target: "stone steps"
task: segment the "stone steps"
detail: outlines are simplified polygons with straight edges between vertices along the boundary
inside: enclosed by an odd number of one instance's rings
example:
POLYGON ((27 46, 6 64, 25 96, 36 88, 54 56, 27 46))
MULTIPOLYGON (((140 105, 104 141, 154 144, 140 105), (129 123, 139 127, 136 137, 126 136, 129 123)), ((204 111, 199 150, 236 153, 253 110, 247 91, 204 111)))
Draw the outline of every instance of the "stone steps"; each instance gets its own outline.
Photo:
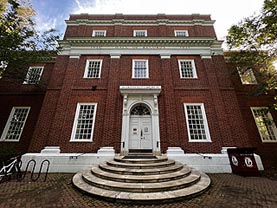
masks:
POLYGON ((208 188, 211 182, 209 177, 205 174, 176 162, 172 160, 168 160, 167 157, 160 156, 155 159, 125 159, 122 157, 116 157, 112 160, 99 164, 99 166, 90 168, 84 171, 75 174, 72 180, 75 187, 84 192, 91 195, 102 197, 106 199, 124 202, 149 203, 155 203, 176 200, 176 199, 189 198, 200 194, 208 188))

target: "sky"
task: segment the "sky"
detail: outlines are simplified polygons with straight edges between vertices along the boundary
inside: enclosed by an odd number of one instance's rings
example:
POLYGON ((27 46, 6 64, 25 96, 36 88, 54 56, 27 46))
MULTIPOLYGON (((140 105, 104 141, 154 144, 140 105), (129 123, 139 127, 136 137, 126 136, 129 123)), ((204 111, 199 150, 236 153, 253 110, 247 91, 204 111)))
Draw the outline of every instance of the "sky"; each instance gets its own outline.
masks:
POLYGON ((223 40, 227 34, 228 30, 232 24, 236 24, 245 17, 247 17, 259 12, 262 7, 263 0, 31 0, 32 5, 37 12, 36 20, 38 29, 43 31, 53 28, 58 29, 59 33, 63 34, 65 30, 66 25, 64 20, 68 19, 70 14, 86 13, 93 14, 113 14, 117 13, 130 14, 156 14, 160 13, 171 14, 191 14, 195 13, 206 14, 210 14, 213 20, 216 20, 215 27, 218 40, 223 40))

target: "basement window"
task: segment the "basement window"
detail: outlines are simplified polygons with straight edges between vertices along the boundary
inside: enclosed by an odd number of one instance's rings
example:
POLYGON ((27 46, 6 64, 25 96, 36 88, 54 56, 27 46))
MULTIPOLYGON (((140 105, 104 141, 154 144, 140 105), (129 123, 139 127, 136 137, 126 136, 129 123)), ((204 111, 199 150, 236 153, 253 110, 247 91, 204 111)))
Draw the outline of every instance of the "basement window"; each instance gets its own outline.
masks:
POLYGON ((73 127, 72 133, 70 141, 75 142, 89 142, 93 141, 93 134, 95 121, 97 104, 95 103, 78 103, 77 106, 73 127))
POLYGON ((3 132, 1 136, 1 141, 13 142, 17 142, 19 141, 25 125, 30 109, 30 107, 13 107, 3 132))

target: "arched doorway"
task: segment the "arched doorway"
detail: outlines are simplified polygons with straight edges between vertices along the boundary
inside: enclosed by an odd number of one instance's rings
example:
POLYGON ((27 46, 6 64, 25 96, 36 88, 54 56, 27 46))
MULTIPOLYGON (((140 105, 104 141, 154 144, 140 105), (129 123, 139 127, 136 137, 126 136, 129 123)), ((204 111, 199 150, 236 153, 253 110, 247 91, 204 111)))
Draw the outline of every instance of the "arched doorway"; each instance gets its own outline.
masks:
POLYGON ((136 105, 131 109, 130 114, 130 118, 129 139, 129 151, 130 149, 137 150, 151 150, 153 149, 152 144, 153 146, 152 135, 152 131, 151 112, 149 108, 145 104, 141 103, 136 105))

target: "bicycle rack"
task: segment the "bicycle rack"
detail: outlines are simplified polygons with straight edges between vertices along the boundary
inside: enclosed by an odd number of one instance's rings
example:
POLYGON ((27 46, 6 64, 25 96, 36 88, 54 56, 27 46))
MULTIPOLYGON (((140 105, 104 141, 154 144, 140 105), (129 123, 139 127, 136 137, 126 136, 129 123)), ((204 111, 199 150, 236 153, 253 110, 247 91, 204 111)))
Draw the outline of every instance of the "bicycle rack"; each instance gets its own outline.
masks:
POLYGON ((36 165, 37 164, 35 160, 33 159, 31 159, 27 164, 27 166, 26 166, 24 174, 22 178, 23 180, 25 177, 30 164, 33 162, 34 163, 31 173, 31 180, 35 182, 36 181, 40 178, 41 172, 45 162, 46 164, 47 162, 47 166, 45 174, 44 182, 46 181, 49 169, 50 163, 50 161, 46 159, 41 162, 39 171, 37 177, 34 178, 34 174, 36 165))

